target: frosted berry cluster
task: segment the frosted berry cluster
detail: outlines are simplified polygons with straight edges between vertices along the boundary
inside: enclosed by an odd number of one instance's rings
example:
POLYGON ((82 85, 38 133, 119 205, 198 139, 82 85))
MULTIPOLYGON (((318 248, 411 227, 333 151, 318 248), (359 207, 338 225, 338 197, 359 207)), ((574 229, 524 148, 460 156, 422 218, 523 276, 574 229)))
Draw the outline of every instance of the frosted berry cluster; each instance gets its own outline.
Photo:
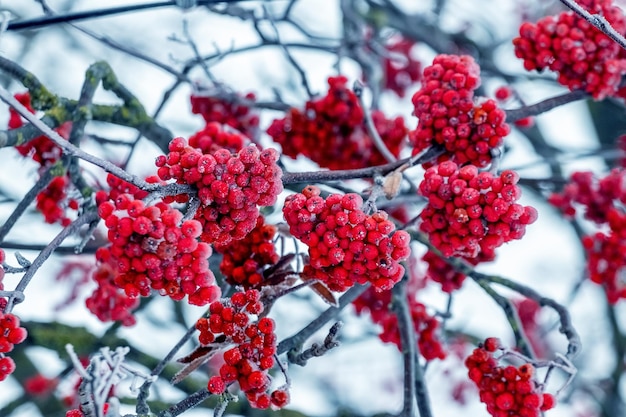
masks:
MULTIPOLYGON (((259 212, 257 206, 269 206, 275 203, 277 197, 283 189, 281 180, 282 171, 277 164, 279 156, 277 151, 273 149, 259 150, 256 145, 248 145, 234 154, 224 148, 207 152, 202 148, 192 147, 184 138, 174 138, 169 145, 169 153, 157 158, 156 163, 158 176, 164 181, 174 180, 178 183, 191 185, 197 187, 200 205, 194 217, 201 225, 201 241, 226 246, 232 241, 244 238, 255 226, 259 212)), ((228 141, 230 137, 242 136, 217 129, 215 133, 215 142, 228 141)), ((187 199, 188 195, 181 195, 179 201, 187 199)))
MULTIPOLYGON (((394 343, 400 350, 402 349, 397 317, 391 309, 392 297, 392 290, 378 291, 370 287, 357 299, 353 303, 358 314, 362 314, 368 310, 373 322, 382 326, 382 332, 378 335, 384 343, 394 343)), ((407 294, 407 301, 415 331, 420 354, 427 360, 443 359, 447 356, 438 334, 439 322, 435 317, 428 314, 426 307, 415 298, 414 294, 407 294)))
MULTIPOLYGON (((443 259, 433 252, 428 250, 421 259, 428 264, 428 268, 426 272, 426 277, 431 280, 440 284, 443 292, 450 293, 461 288, 466 277, 467 276, 457 271, 443 259)), ((488 262, 494 260, 494 257, 488 257, 481 251, 476 258, 465 258, 466 261, 473 265, 483 262, 488 262)))
POLYGON ((273 240, 276 233, 276 227, 265 223, 263 216, 259 215, 254 229, 244 238, 240 240, 234 241, 227 245, 221 246, 215 245, 215 250, 223 255, 222 261, 220 265, 220 270, 229 284, 242 286, 246 289, 262 286, 264 278, 263 271, 265 267, 276 264, 279 259, 273 240))
MULTIPOLYGON (((216 122, 221 124, 230 126, 249 138, 257 138, 259 131, 259 116, 254 112, 249 107, 238 102, 236 98, 232 99, 199 95, 191 95, 192 113, 201 115, 207 123, 216 122)), ((252 93, 248 93, 245 97, 246 100, 254 101, 256 96, 252 93)))
MULTIPOLYGON (((46 188, 36 195, 36 207, 44 216, 45 221, 50 224, 59 223, 65 227, 72 221, 66 214, 68 209, 78 211, 78 200, 68 199, 68 190, 71 186, 71 182, 68 176, 64 175, 53 178, 46 188)), ((43 168, 47 168, 59 160, 62 153, 60 148, 46 136, 42 135, 15 147, 21 155, 30 157, 43 168)), ((11 129, 22 127, 25 123, 15 109, 11 108, 8 126, 11 129)), ((26 93, 16 94, 15 98, 31 112, 36 113, 31 105, 30 94, 26 93)), ((70 136, 72 126, 71 122, 66 122, 54 130, 66 139, 70 136)))
POLYGON ((15 365, 14 360, 4 354, 11 352, 16 344, 22 343, 26 339, 27 335, 26 329, 20 326, 20 321, 18 317, 10 313, 4 314, 0 311, 0 381, 5 380, 15 369, 15 365))
POLYGON ((519 177, 514 171, 507 170, 496 176, 488 172, 479 172, 474 165, 467 165, 460 168, 453 162, 447 161, 426 170, 418 192, 429 200, 421 214, 420 230, 428 234, 430 242, 447 257, 460 256, 469 259, 480 256, 485 260, 494 259, 495 249, 505 243, 515 239, 519 239, 524 235, 526 226, 534 222, 537 216, 536 209, 515 203, 521 197, 521 191, 517 184, 519 177))
POLYGON ((265 310, 258 290, 252 289, 234 293, 229 300, 214 301, 209 308, 209 317, 200 318, 196 324, 196 329, 200 331, 199 342, 205 346, 217 341, 226 345, 235 344, 223 353, 224 364, 220 368, 219 373, 208 380, 208 391, 214 394, 222 394, 231 383, 237 382, 252 406, 261 409, 270 407, 281 408, 289 402, 289 393, 284 387, 270 392, 271 378, 268 371, 274 366, 274 355, 276 354, 277 338, 275 334, 275 322, 268 317, 255 318, 265 310))
POLYGON ((302 192, 288 196, 282 212, 290 228, 291 234, 309 247, 309 264, 304 267, 303 276, 308 279, 316 279, 325 283, 332 291, 344 291, 356 283, 364 284, 369 281, 377 291, 390 290, 401 278, 405 270, 399 263, 410 255, 410 235, 404 231, 395 231, 395 225, 389 220, 386 212, 379 211, 371 215, 365 214, 362 210, 363 202, 361 196, 352 193, 344 195, 332 194, 325 199, 320 196, 320 188, 308 185, 302 192))
POLYGON ((224 131, 220 124, 213 122, 211 122, 206 124, 204 128, 189 137, 189 146, 200 150, 204 154, 209 154, 221 149, 226 149, 234 153, 238 152, 251 142, 246 136, 245 136, 224 131))
POLYGON ((500 341, 496 338, 487 338, 484 343, 479 345, 465 361, 468 372, 469 379, 475 383, 480 392, 480 399, 486 406, 489 413, 495 417, 541 417, 543 411, 551 410, 555 405, 555 399, 551 394, 543 392, 543 387, 534 378, 535 367, 529 362, 516 367, 511 365, 507 366, 499 365, 498 361, 501 357, 496 358, 494 353, 503 350, 500 341))
MULTIPOLYGON (((305 110, 291 109, 285 118, 273 121, 267 132, 282 148, 284 154, 292 158, 302 155, 309 158, 321 166, 332 170, 361 168, 383 164, 387 162, 376 148, 366 129, 364 114, 356 96, 347 86, 347 78, 340 76, 328 78, 329 90, 327 95, 319 99, 306 102, 305 110)), ((389 121, 381 111, 373 111, 372 116, 375 127, 389 151, 395 156, 399 155, 407 131, 401 116, 389 121)))
POLYGON ((149 296, 151 288, 176 300, 180 300, 187 296, 189 303, 196 305, 205 305, 219 297, 220 291, 210 270, 207 260, 213 250, 208 244, 197 240, 203 230, 198 220, 182 220, 182 213, 161 201, 149 206, 138 198, 146 193, 109 174, 108 181, 112 188, 112 192, 99 191, 96 195, 97 210, 108 230, 108 239, 111 245, 97 249, 96 256, 98 262, 110 265, 117 273, 113 281, 117 287, 123 289, 128 297, 149 296), (122 194, 119 190, 128 191, 122 194))
POLYGON ((587 255, 589 276, 592 281, 603 286, 610 303, 615 303, 622 298, 626 298, 626 287, 622 278, 623 270, 626 266, 626 213, 624 209, 626 202, 626 171, 622 168, 615 168, 603 178, 596 179, 591 172, 577 172, 572 175, 571 182, 566 185, 561 193, 555 193, 550 196, 549 201, 567 215, 572 216, 576 213, 578 205, 582 205, 584 209, 584 217, 594 222, 608 231, 600 231, 594 234, 583 237, 582 243, 587 255))
POLYGON ((480 68, 470 55, 458 55, 436 55, 432 65, 425 68, 422 81, 422 87, 413 95, 414 114, 419 120, 417 128, 409 133, 409 139, 414 149, 412 153, 416 154, 434 145, 442 145, 446 152, 439 157, 437 161, 451 160, 459 164, 469 163, 481 167, 488 165, 492 160, 491 150, 500 146, 503 142, 503 138, 510 133, 510 127, 505 123, 506 113, 498 107, 495 101, 490 99, 475 97, 474 92, 480 85, 480 68))
MULTIPOLYGON (((541 19, 535 24, 526 22, 521 25, 519 32, 520 36, 513 40, 516 56, 524 60, 524 66, 528 71, 549 69, 558 73, 558 82, 572 90, 583 90, 592 95, 595 99, 600 100, 608 96, 615 96, 620 88, 621 77, 626 71, 626 63, 625 56, 619 45, 571 10, 554 16, 547 16, 541 19)), ((626 33, 626 19, 621 9, 613 5, 611 0, 587 0, 579 2, 589 13, 603 15, 618 33, 626 33)))
POLYGON ((391 38, 385 46, 387 53, 383 62, 384 78, 384 88, 394 91, 399 97, 404 97, 406 90, 419 81, 421 77, 421 63, 412 56, 411 51, 416 43, 412 40, 400 36, 396 36, 391 38))
POLYGON ((115 284, 115 279, 118 274, 114 265, 107 263, 102 263, 97 265, 92 275, 93 279, 97 285, 90 297, 86 298, 86 308, 92 313, 102 322, 113 321, 117 321, 126 326, 133 326, 137 321, 131 312, 139 306, 139 298, 135 297, 131 297, 121 288, 115 284))

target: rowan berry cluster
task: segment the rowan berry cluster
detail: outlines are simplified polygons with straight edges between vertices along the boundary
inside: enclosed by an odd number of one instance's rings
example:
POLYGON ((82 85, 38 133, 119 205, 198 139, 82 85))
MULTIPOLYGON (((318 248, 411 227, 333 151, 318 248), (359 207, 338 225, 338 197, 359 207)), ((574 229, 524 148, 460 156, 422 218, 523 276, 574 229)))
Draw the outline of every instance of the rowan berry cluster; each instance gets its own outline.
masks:
POLYGON ((209 268, 207 259, 212 251, 208 244, 197 240, 202 231, 201 223, 196 220, 182 220, 182 213, 163 202, 147 205, 137 197, 146 193, 109 174, 108 182, 112 187, 112 192, 99 191, 96 195, 99 216, 103 219, 108 230, 108 238, 112 245, 97 249, 96 258, 102 264, 109 264, 116 273, 113 283, 124 291, 128 297, 149 296, 151 288, 176 300, 180 300, 187 296, 189 303, 196 305, 205 305, 219 297, 220 291, 209 268), (120 190, 129 191, 121 194, 120 190))
MULTIPOLYGON (((56 162, 61 156, 61 149, 48 138, 44 134, 33 139, 28 142, 15 147, 21 155, 30 157, 42 166, 48 166, 56 162)), ((9 129, 14 129, 22 127, 24 123, 21 116, 12 106, 9 110, 9 120, 8 125, 9 129)), ((32 113, 36 111, 32 108, 30 94, 26 91, 25 93, 17 94, 14 97, 32 113)), ((71 123, 67 122, 55 130, 63 137, 67 139, 71 131, 71 123)))
MULTIPOLYGON (((242 104, 238 101, 238 97, 227 98, 198 95, 191 95, 192 113, 201 115, 207 123, 215 122, 232 127, 249 138, 257 138, 259 131, 259 116, 251 110, 249 106, 242 104)), ((245 100, 254 101, 256 96, 252 93, 248 93, 245 97, 245 100)))
MULTIPOLYGON (((414 114, 419 120, 417 128, 409 133, 409 139, 414 149, 412 153, 416 154, 436 144, 443 146, 446 152, 438 158, 438 162, 450 160, 460 164, 470 163, 479 167, 487 166, 492 160, 491 150, 500 146, 503 141, 503 137, 509 134, 511 128, 505 123, 506 113, 498 107, 494 100, 484 98, 474 97, 474 90, 480 86, 480 69, 471 56, 465 55, 460 56, 440 54, 435 57, 432 65, 425 68, 422 81, 422 87, 413 95, 414 114)), ((433 164, 428 162, 425 167, 433 164)))
MULTIPOLYGON (((271 148, 260 151, 256 145, 248 145, 235 154, 224 148, 207 152, 204 147, 198 148, 187 144, 184 138, 174 138, 169 145, 169 153, 157 158, 158 175, 162 181, 174 180, 178 183, 191 185, 197 187, 200 205, 194 217, 201 225, 201 238, 203 242, 227 245, 232 241, 244 238, 255 226, 259 212, 257 206, 268 206, 274 204, 278 195, 283 189, 281 180, 282 171, 277 164, 279 153, 271 148)), ((227 132, 217 128, 214 132, 214 143, 232 142, 231 137, 240 138, 238 134, 227 132)), ((188 195, 180 195, 179 202, 188 199, 188 195)))
POLYGON ((399 263, 410 255, 410 235, 404 231, 396 231, 392 236, 395 226, 389 219, 386 212, 380 211, 368 216, 362 211, 363 201, 359 195, 352 193, 344 195, 332 194, 325 199, 320 196, 321 190, 315 186, 307 186, 302 192, 288 196, 283 207, 283 214, 290 228, 291 234, 309 247, 310 262, 305 267, 302 275, 308 279, 316 279, 325 283, 333 291, 344 291, 356 283, 363 284, 369 281, 377 291, 389 290, 403 275, 404 269, 399 263))
POLYGON ((206 124, 204 128, 188 138, 189 146, 198 149, 204 154, 209 154, 221 149, 226 149, 234 153, 238 152, 250 143, 249 139, 242 135, 230 133, 223 130, 221 125, 217 123, 211 122, 206 124))
MULTIPOLYGON (((72 221, 66 215, 67 209, 78 210, 78 201, 72 199, 68 200, 68 190, 71 186, 71 182, 68 176, 64 174, 53 179, 44 190, 36 195, 36 207, 44 216, 46 222, 52 224, 58 222, 65 227, 72 221)), ((48 168, 61 158, 61 149, 48 138, 43 135, 15 147, 21 155, 30 157, 35 161, 39 163, 42 168, 48 168)), ((10 108, 10 115, 8 126, 11 129, 22 127, 25 123, 15 109, 10 108)), ((22 94, 16 94, 15 98, 31 112, 36 113, 31 105, 30 94, 27 92, 22 94)), ((66 139, 69 137, 72 125, 69 121, 54 130, 66 139)))
POLYGON ((86 299, 86 308, 92 313, 102 322, 113 321, 118 321, 125 326, 133 326, 137 321, 131 312, 139 306, 139 299, 135 297, 129 297, 126 292, 115 284, 115 279, 118 274, 114 269, 114 265, 106 263, 97 264, 92 276, 97 286, 94 290, 91 296, 86 299))
MULTIPOLYGON (((302 155, 309 158, 321 166, 332 170, 361 168, 383 164, 387 162, 376 148, 366 129, 364 113, 354 92, 347 87, 347 78, 342 76, 328 78, 329 90, 327 95, 319 99, 307 102, 303 111, 292 108, 285 118, 274 120, 266 132, 282 147, 283 154, 293 158, 302 155)), ((385 145, 394 156, 399 155, 407 130, 401 117, 388 120, 382 112, 374 111, 372 116, 376 129, 385 145)))
POLYGON ((53 178, 46 188, 36 195, 36 207, 44 216, 46 222, 51 224, 59 222, 64 227, 68 226, 71 222, 70 218, 66 216, 66 212, 67 208, 77 211, 79 207, 78 201, 74 199, 68 199, 67 191, 70 185, 70 181, 69 176, 66 175, 53 178))
POLYGON ((41 374, 37 374, 29 378, 24 381, 24 389, 29 395, 36 396, 45 396, 51 393, 58 384, 58 379, 54 378, 48 378, 41 374))
POLYGON ((387 54, 384 59, 383 63, 384 79, 384 88, 394 91, 400 97, 404 97, 406 90, 419 81, 421 77, 421 63, 412 56, 411 51, 417 42, 400 36, 396 36, 391 38, 385 46, 387 54))
POLYGON ((428 264, 428 268, 426 274, 427 278, 439 283, 442 287, 442 291, 449 293, 461 288, 462 284, 467 276, 457 271, 438 255, 429 250, 423 255, 422 260, 428 264))
MULTIPOLYGON (((443 292, 450 293, 461 288, 466 277, 467 276, 457 271, 442 258, 433 252, 428 250, 421 259, 428 264, 428 268, 426 272, 426 278, 431 280, 440 284, 443 292)), ((475 266, 483 262, 489 262, 495 260, 495 254, 492 256, 487 256, 482 252, 475 258, 464 258, 466 262, 475 266)))
POLYGON ((26 339, 27 335, 26 329, 20 326, 20 321, 18 317, 9 313, 5 314, 0 311, 0 381, 5 380, 15 369, 15 365, 14 360, 4 354, 11 352, 16 344, 22 343, 26 339))
POLYGON ((420 230, 428 234, 431 243, 447 257, 460 256, 469 259, 481 256, 481 260, 492 260, 495 256, 495 249, 504 243, 521 238, 525 232, 525 227, 536 220, 537 214, 535 208, 514 203, 521 197, 521 191, 517 184, 519 177, 514 171, 507 170, 496 176, 488 172, 479 172, 474 165, 467 165, 460 168, 454 162, 447 161, 426 170, 423 181, 419 184, 419 192, 428 199, 428 203, 420 215, 421 219, 420 230))
POLYGON ((602 231, 582 238, 582 243, 588 257, 588 266, 589 276, 592 281, 603 286, 610 303, 615 303, 621 298, 626 298, 626 286, 621 278, 623 269, 626 265, 626 212, 623 207, 626 202, 625 186, 626 182, 626 171, 622 168, 616 168, 603 178, 595 179, 592 172, 575 172, 571 178, 571 182, 566 185, 561 193, 555 193, 550 196, 548 201, 564 212, 568 216, 573 216, 576 212, 575 204, 582 205, 584 209, 584 217, 604 228, 609 232, 602 231))
MULTIPOLYGON (((396 314, 392 310, 392 290, 378 291, 370 287, 357 299, 353 303, 358 314, 362 314, 368 310, 373 322, 382 326, 382 331, 378 337, 385 343, 394 343, 402 351, 399 327, 396 314)), ((435 317, 428 314, 426 306, 418 301, 414 294, 407 294, 407 300, 420 353, 426 360, 443 359, 447 356, 438 334, 439 322, 435 317)))
POLYGON ((252 289, 234 293, 229 300, 214 301, 209 308, 209 317, 200 318, 196 323, 196 329, 200 331, 199 342, 205 346, 217 341, 225 345, 236 345, 223 352, 224 363, 220 368, 219 373, 208 380, 208 390, 213 394, 222 394, 231 383, 237 382, 252 406, 256 408, 265 409, 271 406, 278 408, 285 406, 289 400, 288 392, 282 387, 269 393, 271 382, 269 371, 274 365, 274 355, 276 354, 277 338, 275 334, 275 321, 266 317, 255 319, 265 310, 258 290, 252 289))
MULTIPOLYGON (((598 100, 618 94, 622 77, 626 70, 625 55, 618 44, 571 10, 554 16, 547 16, 541 19, 535 24, 527 22, 522 24, 519 31, 520 36, 513 40, 516 56, 524 60, 524 66, 528 71, 535 70, 541 71, 547 68, 558 73, 558 82, 573 91, 582 89, 598 100)), ((602 15, 618 33, 626 33, 626 18, 620 8, 612 4, 612 0, 587 0, 579 2, 589 13, 602 15)))
POLYGON ((479 345, 465 361, 469 377, 476 385, 480 392, 480 401, 487 405, 487 410, 493 417, 507 417, 511 416, 530 417, 539 417, 543 411, 547 411, 555 406, 555 399, 551 394, 543 392, 543 387, 533 377, 536 368, 529 362, 517 367, 511 365, 507 366, 498 365, 499 358, 494 357, 494 353, 502 349, 500 341, 496 338, 487 338, 484 343, 479 345))
POLYGON ((263 271, 265 267, 276 264, 279 260, 279 256, 276 252, 273 240, 276 233, 276 227, 265 223, 263 216, 259 215, 255 227, 247 236, 240 240, 234 241, 227 245, 221 246, 216 245, 215 250, 223 255, 222 261, 220 265, 220 270, 229 284, 243 286, 245 289, 259 287, 264 285, 263 280, 264 280, 263 271))

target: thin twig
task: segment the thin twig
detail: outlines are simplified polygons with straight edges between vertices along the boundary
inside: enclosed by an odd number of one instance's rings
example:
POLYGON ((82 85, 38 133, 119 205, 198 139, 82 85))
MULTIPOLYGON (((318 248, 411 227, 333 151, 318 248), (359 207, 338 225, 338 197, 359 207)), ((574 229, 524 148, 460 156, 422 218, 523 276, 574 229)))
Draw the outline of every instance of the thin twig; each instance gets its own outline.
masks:
POLYGON ((597 14, 592 14, 579 5, 576 1, 570 0, 560 0, 562 3, 589 23, 605 34, 614 41, 621 47, 626 50, 626 38, 613 28, 611 24, 606 19, 604 16, 597 14))
POLYGON ((365 124, 370 137, 377 149, 385 159, 390 163, 396 162, 397 158, 393 155, 384 142, 376 129, 376 127, 372 118, 371 110, 366 108, 363 96, 363 84, 357 80, 354 84, 353 88, 354 92, 357 97, 364 114, 365 124))
POLYGON ((140 388, 138 397, 137 398, 136 412, 140 415, 146 415, 150 413, 150 409, 147 402, 151 385, 161 373, 176 354, 189 340, 196 330, 194 323, 169 352, 153 369, 150 374, 150 376, 155 378, 147 378, 140 388))
POLYGON ((589 96, 584 90, 578 90, 569 92, 559 96, 552 97, 535 104, 521 107, 522 108, 506 110, 507 121, 516 121, 527 117, 539 115, 557 107, 589 97, 589 96))
POLYGON ((392 308, 398 320, 398 330, 400 334, 401 346, 404 365, 404 393, 403 408, 400 417, 413 417, 415 412, 414 399, 416 395, 415 382, 415 375, 416 367, 420 365, 416 361, 416 351, 415 329, 408 306, 406 290, 406 280, 404 280, 394 286, 392 290, 392 308))
POLYGON ((339 298, 339 305, 336 307, 330 307, 296 334, 280 342, 277 347, 277 354, 279 355, 288 351, 294 348, 301 348, 304 342, 329 321, 337 317, 343 309, 362 294, 370 285, 358 285, 351 288, 339 298))
POLYGON ((83 151, 70 143, 41 121, 20 103, 4 88, 0 86, 0 99, 17 110, 19 114, 38 129, 64 151, 66 155, 70 156, 77 157, 102 168, 106 171, 113 174, 122 179, 145 190, 156 190, 160 185, 147 183, 139 178, 126 172, 112 163, 96 157, 83 151))
MULTIPOLYGON (((79 217, 66 227, 40 252, 19 282, 15 289, 17 291, 24 292, 24 291, 36 273, 43 264, 61 244, 66 238, 77 232, 84 225, 90 223, 98 218, 98 215, 96 211, 92 212, 86 213, 79 217)), ((5 313, 11 312, 16 300, 13 298, 9 298, 5 309, 5 313)))

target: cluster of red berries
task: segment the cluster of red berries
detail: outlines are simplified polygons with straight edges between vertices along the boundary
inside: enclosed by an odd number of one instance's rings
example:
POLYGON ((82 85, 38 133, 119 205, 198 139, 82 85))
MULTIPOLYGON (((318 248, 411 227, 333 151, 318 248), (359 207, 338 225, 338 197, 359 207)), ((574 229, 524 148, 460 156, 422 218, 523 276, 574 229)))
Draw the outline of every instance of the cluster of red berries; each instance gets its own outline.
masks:
POLYGON ((20 326, 20 321, 18 317, 9 313, 5 314, 0 311, 0 381, 5 380, 15 369, 15 365, 14 360, 4 354, 11 352, 16 344, 22 343, 26 339, 27 335, 26 329, 20 326))
POLYGON ((494 358, 494 353, 502 349, 500 341, 496 338, 487 338, 483 344, 479 345, 465 361, 469 377, 476 385, 480 392, 480 401, 487 405, 487 410, 493 417, 540 417, 542 412, 551 409, 555 406, 555 399, 550 393, 543 393, 543 388, 533 377, 536 368, 529 362, 517 367, 511 365, 503 367, 497 363, 500 358, 494 358))
POLYGON ((432 65, 425 68, 421 88, 413 95, 414 114, 419 120, 417 128, 409 133, 409 139, 414 148, 413 154, 416 154, 435 144, 442 145, 446 152, 438 158, 439 162, 450 159, 459 164, 470 163, 479 167, 487 166, 492 160, 491 150, 500 146, 505 136, 509 134, 511 128, 505 123, 506 113, 498 107, 494 100, 483 98, 478 99, 474 97, 474 91, 480 84, 480 68, 471 56, 465 55, 460 56, 440 54, 435 57, 432 65))
POLYGON ((384 88, 394 91, 400 97, 404 97, 406 90, 419 81, 421 77, 421 63, 411 55, 411 51, 415 45, 415 41, 399 36, 393 36, 385 46, 387 54, 384 58, 383 64, 384 76, 384 88))
MULTIPOLYGON (((251 110, 249 106, 244 105, 237 101, 237 98, 232 99, 199 95, 191 95, 192 113, 201 115, 207 123, 216 122, 221 124, 230 126, 249 138, 257 138, 259 131, 259 116, 251 110)), ((248 93, 245 97, 246 100, 254 101, 256 96, 252 93, 248 93)))
MULTIPOLYGON (((382 331, 378 337, 385 343, 394 343, 401 351, 402 349, 397 317, 391 309, 392 297, 392 290, 380 291, 370 288, 353 302, 358 315, 368 310, 373 322, 382 326, 382 331)), ((439 321, 433 316, 429 315, 424 304, 418 302, 413 293, 407 295, 407 300, 415 330, 420 354, 427 360, 444 359, 447 355, 438 336, 439 321)))
POLYGON ((454 162, 447 161, 426 170, 423 181, 419 184, 419 192, 429 200, 421 214, 420 230, 428 234, 431 243, 447 257, 454 256, 461 256, 468 259, 475 258, 481 255, 483 260, 492 260, 495 256, 495 249, 504 243, 515 239, 519 239, 525 234, 525 227, 536 220, 537 214, 535 208, 514 203, 521 197, 521 189, 516 185, 519 179, 518 174, 510 170, 503 171, 498 177, 488 172, 479 172, 474 165, 467 165, 460 168, 454 162))
POLYGON ((603 286, 610 303, 615 303, 621 298, 626 298, 626 287, 621 277, 623 269, 626 265, 626 212, 623 207, 626 202, 626 170, 622 168, 616 168, 603 178, 595 179, 592 172, 575 172, 571 178, 571 182, 566 185, 561 193, 555 193, 550 196, 548 201, 560 209, 568 216, 573 216, 576 212, 575 203, 584 206, 584 217, 601 226, 608 226, 608 232, 600 232, 584 237, 582 242, 588 257, 588 268, 590 279, 594 282, 603 286))
MULTIPOLYGON (((421 259, 428 264, 428 268, 426 272, 426 277, 431 280, 440 284, 443 292, 450 293, 461 288, 466 277, 467 276, 457 271, 443 259, 433 252, 428 250, 421 259)), ((469 258, 465 260, 473 265, 483 262, 488 262, 493 260, 493 258, 487 257, 484 253, 480 252, 476 258, 469 258)))
POLYGON ((302 192, 288 196, 283 207, 283 214, 290 228, 291 234, 309 247, 309 264, 305 266, 302 275, 308 279, 316 279, 325 283, 332 291, 344 291, 357 283, 363 284, 369 281, 377 291, 390 290, 401 278, 405 269, 398 263, 408 258, 410 251, 410 235, 404 231, 396 231, 392 236, 395 226, 389 219, 386 212, 379 211, 371 215, 366 214, 362 211, 363 201, 359 195, 352 193, 344 195, 332 194, 325 199, 320 196, 321 190, 315 186, 307 186, 302 192))
POLYGON ((135 297, 129 297, 124 290, 115 284, 115 279, 118 274, 114 269, 114 265, 106 263, 102 263, 97 266, 93 273, 93 279, 97 285, 91 296, 86 299, 86 306, 101 322, 114 321, 118 321, 125 326, 133 326, 137 321, 131 312, 139 306, 139 299, 135 297))
MULTIPOLYGON (((63 176, 55 177, 46 188, 36 196, 36 207, 44 216, 46 222, 52 224, 58 222, 65 227, 72 221, 66 215, 67 209, 78 210, 78 201, 72 199, 68 200, 67 191, 72 184, 65 173, 63 176)), ((49 167, 61 158, 61 149, 43 134, 24 144, 15 147, 21 155, 30 157, 44 167, 49 167)), ((25 124, 18 112, 10 107, 10 116, 8 126, 11 130, 21 127, 25 124)), ((31 105, 30 94, 26 93, 16 94, 15 98, 31 112, 36 113, 31 105)), ((72 125, 69 121, 54 130, 64 138, 68 138, 70 134, 72 125)))
MULTIPOLYGON (((26 143, 15 147, 21 155, 30 157, 42 166, 48 166, 54 163, 60 158, 62 153, 60 148, 44 135, 32 139, 26 143)), ((9 120, 8 125, 9 129, 14 129, 22 127, 24 123, 21 116, 12 106, 9 110, 9 120)), ((30 94, 26 91, 25 93, 17 94, 14 97, 32 113, 36 112, 32 109, 30 94)), ((71 122, 66 122, 54 130, 67 140, 71 131, 71 122)))
POLYGON ((576 213, 576 208, 574 204, 582 205, 584 209, 584 218, 599 224, 607 223, 610 213, 620 213, 619 205, 626 204, 626 191, 622 188, 626 181, 626 170, 621 168, 614 168, 605 177, 597 179, 591 171, 575 172, 571 175, 570 182, 566 184, 561 192, 550 195, 548 201, 563 212, 565 216, 572 218, 576 213))
POLYGON ((67 191, 70 185, 70 181, 69 176, 66 175, 53 178, 49 185, 36 196, 36 207, 44 216, 46 222, 51 224, 59 222, 64 227, 68 226, 71 222, 70 218, 66 216, 67 207, 75 211, 79 209, 79 202, 74 199, 68 199, 67 191))
POLYGON ((123 289, 128 297, 149 296, 151 288, 176 300, 180 300, 187 296, 190 304, 205 305, 219 297, 220 290, 210 269, 207 260, 213 250, 208 244, 197 240, 202 231, 201 223, 196 220, 182 220, 182 213, 162 201, 148 206, 138 198, 146 193, 110 174, 108 181, 113 190, 109 193, 100 190, 96 195, 99 216, 103 219, 108 230, 108 239, 112 245, 97 249, 96 256, 99 263, 111 265, 113 271, 117 272, 113 282, 119 288, 123 289), (120 190, 129 191, 120 194, 120 190))
POLYGON ((237 382, 252 406, 256 408, 265 409, 270 406, 281 408, 289 402, 288 390, 281 388, 268 393, 272 382, 268 371, 274 366, 277 342, 274 320, 264 317, 257 319, 253 318, 265 310, 258 290, 251 289, 234 293, 229 300, 214 301, 209 308, 209 317, 200 318, 195 325, 200 332, 199 342, 205 346, 218 341, 226 345, 236 344, 223 353, 224 364, 220 368, 219 373, 208 380, 208 390, 213 394, 222 394, 230 383, 237 382))
MULTIPOLYGON (((205 147, 199 148, 189 145, 184 138, 174 138, 169 145, 169 154, 158 156, 156 163, 158 176, 164 181, 174 180, 178 183, 191 185, 197 187, 200 204, 194 218, 201 223, 201 238, 203 242, 227 245, 232 241, 244 238, 255 226, 259 212, 257 206, 268 206, 274 204, 278 195, 283 189, 281 180, 282 171, 277 164, 279 156, 277 151, 271 148, 260 151, 256 145, 248 145, 234 154, 224 148, 207 152, 205 147)), ((214 143, 231 142, 230 137, 240 138, 240 135, 224 131, 214 124, 214 143)), ((178 201, 189 199, 187 195, 180 195, 178 201)))
POLYGON ((242 239, 223 246, 215 246, 215 250, 223 255, 220 266, 220 270, 229 284, 243 286, 245 289, 259 287, 263 285, 264 276, 263 275, 264 267, 276 264, 279 259, 273 240, 276 233, 276 227, 269 224, 265 224, 264 217, 259 214, 255 227, 246 237, 242 239))
MULTIPOLYGON (((527 22, 522 24, 519 31, 520 36, 513 40, 516 56, 524 60, 524 69, 541 71, 547 68, 558 73, 558 82, 572 90, 582 89, 590 94, 596 99, 600 100, 608 96, 618 95, 622 76, 626 71, 625 55, 620 46, 573 11, 567 11, 555 16, 546 16, 535 24, 527 22)), ((612 4, 612 0, 587 0, 579 2, 589 13, 603 15, 618 33, 626 33, 626 18, 620 8, 612 4)))
MULTIPOLYGON (((266 131, 282 148, 284 154, 292 158, 302 155, 331 170, 360 168, 379 165, 387 162, 376 148, 366 129, 364 113, 354 92, 347 87, 347 78, 342 76, 328 78, 329 90, 327 95, 319 99, 307 102, 303 111, 293 108, 284 119, 275 120, 266 131)), ((373 111, 372 116, 376 129, 385 145, 394 156, 399 155, 407 130, 401 117, 389 120, 380 111, 373 111)))
POLYGON ((58 379, 54 378, 48 378, 41 374, 37 374, 25 380, 23 385, 25 390, 29 395, 34 396, 45 396, 51 393, 55 388, 58 384, 58 379))
POLYGON ((226 149, 234 153, 239 152, 245 146, 249 144, 250 140, 245 136, 239 134, 235 134, 224 131, 221 125, 215 122, 211 122, 206 124, 204 128, 189 137, 189 146, 198 149, 204 154, 209 154, 221 149, 226 149))

